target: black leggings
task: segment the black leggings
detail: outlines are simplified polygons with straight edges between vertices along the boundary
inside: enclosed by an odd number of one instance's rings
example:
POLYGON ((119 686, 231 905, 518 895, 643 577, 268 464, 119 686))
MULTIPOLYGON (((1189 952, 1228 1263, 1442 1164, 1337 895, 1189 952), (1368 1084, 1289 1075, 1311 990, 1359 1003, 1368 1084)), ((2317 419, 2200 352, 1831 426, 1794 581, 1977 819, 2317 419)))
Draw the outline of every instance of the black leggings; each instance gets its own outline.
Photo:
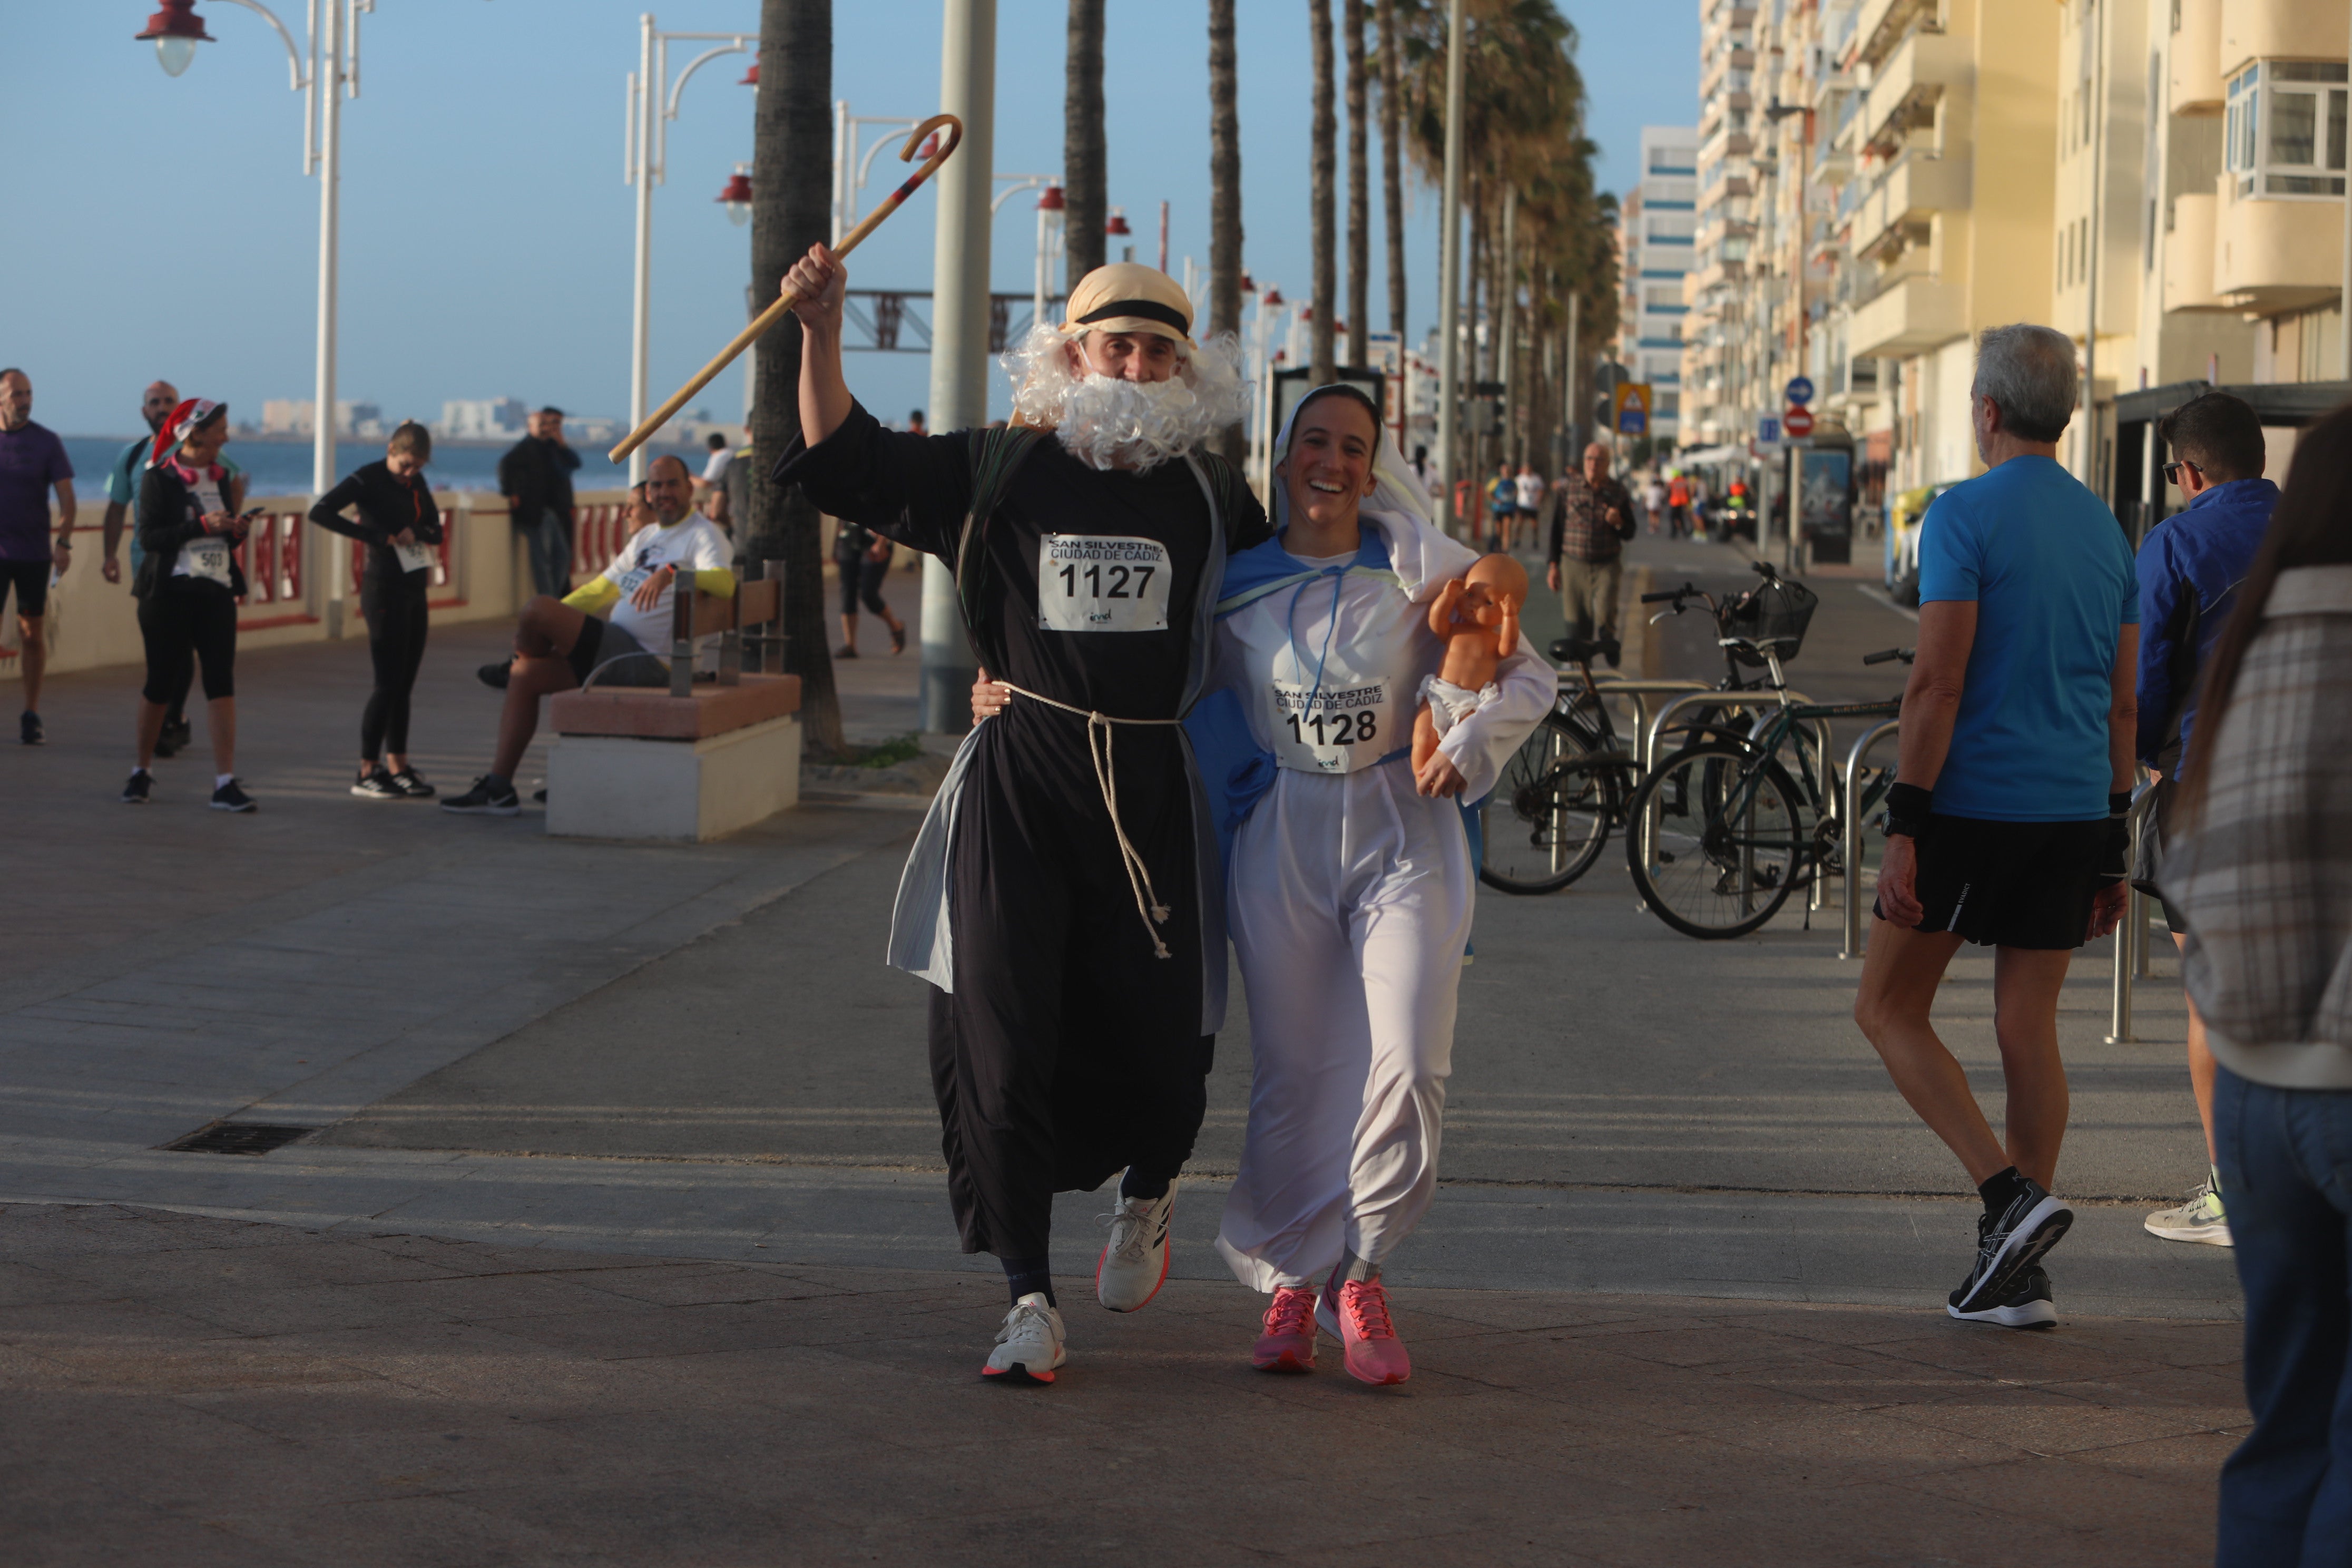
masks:
POLYGON ((855 559, 835 559, 840 586, 840 614, 845 616, 856 616, 861 599, 867 611, 878 616, 887 616, 887 608, 880 590, 888 570, 889 563, 867 560, 862 554, 855 559))
POLYGON ((237 606, 226 589, 181 579, 168 581, 139 604, 137 616, 144 646, 147 672, 142 696, 149 702, 168 706, 179 705, 188 692, 199 658, 202 666, 204 696, 209 700, 233 697, 237 606))
POLYGON ((404 756, 407 750, 412 690, 422 662, 427 638, 429 572, 380 574, 372 567, 362 584, 362 608, 367 622, 374 685, 362 714, 362 757, 373 763, 387 751, 404 756))

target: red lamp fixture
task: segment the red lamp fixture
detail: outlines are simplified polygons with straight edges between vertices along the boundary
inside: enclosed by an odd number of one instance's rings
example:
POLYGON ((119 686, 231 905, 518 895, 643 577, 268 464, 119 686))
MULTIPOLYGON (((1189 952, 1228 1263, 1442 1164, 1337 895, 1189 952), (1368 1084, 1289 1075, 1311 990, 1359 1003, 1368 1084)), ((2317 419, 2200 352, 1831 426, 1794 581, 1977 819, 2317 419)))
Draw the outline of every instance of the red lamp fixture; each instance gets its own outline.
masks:
POLYGON ((1284 306, 1286 302, 1279 290, 1278 287, 1270 287, 1261 299, 1261 309, 1276 309, 1284 306))
POLYGON ((740 226, 747 223, 751 216, 753 191, 750 176, 743 165, 739 166, 716 201, 726 206, 730 223, 740 226))
POLYGON ((1112 207, 1104 231, 1107 236, 1120 237, 1131 236, 1133 232, 1124 216, 1123 208, 1112 207))
POLYGON ((195 0, 159 0, 162 8, 151 16, 144 30, 134 37, 141 41, 153 40, 160 65, 168 76, 175 78, 184 73, 194 61, 196 43, 216 41, 205 29, 204 21, 194 11, 195 0))
POLYGON ((1244 271, 1243 275, 1240 286, 1240 291, 1244 294, 1253 294, 1257 292, 1257 288, 1251 275, 1244 271))
POLYGON ((1036 210, 1057 213, 1066 210, 1065 194, 1062 186, 1049 183, 1044 188, 1036 204, 1036 210))
POLYGON ((760 68, 756 58, 749 68, 746 74, 737 84, 751 87, 756 91, 758 88, 760 68))
POLYGON ((935 132, 919 148, 916 155, 918 159, 928 159, 936 153, 940 147, 939 136, 935 132))

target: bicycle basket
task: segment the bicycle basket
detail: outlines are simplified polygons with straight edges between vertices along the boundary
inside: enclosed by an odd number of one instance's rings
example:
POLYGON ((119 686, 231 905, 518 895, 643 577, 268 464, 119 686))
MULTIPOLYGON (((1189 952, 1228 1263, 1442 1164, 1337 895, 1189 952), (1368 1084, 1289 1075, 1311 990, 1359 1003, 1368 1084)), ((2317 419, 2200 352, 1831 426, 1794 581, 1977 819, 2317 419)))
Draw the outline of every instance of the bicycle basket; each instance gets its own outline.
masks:
MULTIPOLYGON (((1818 602, 1818 596, 1803 584, 1774 578, 1723 604, 1717 620, 1723 636, 1761 642, 1778 640, 1782 644, 1779 651, 1783 660, 1796 656, 1818 602)), ((1752 668, 1764 668, 1766 661, 1761 655, 1746 647, 1730 650, 1740 664, 1752 668)))

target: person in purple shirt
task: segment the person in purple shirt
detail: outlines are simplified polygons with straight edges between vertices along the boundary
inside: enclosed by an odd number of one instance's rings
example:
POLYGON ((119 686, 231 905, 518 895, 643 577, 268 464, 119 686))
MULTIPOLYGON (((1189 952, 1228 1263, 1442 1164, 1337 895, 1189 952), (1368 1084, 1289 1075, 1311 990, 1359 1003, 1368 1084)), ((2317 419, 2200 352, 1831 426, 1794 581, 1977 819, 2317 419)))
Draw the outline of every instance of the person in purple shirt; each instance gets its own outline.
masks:
MULTIPOLYGON (((2137 755, 2158 783, 2154 830, 2160 845, 2170 833, 2173 798, 2196 718, 2199 678, 2265 535, 2281 491, 2263 474, 2267 453, 2259 417, 2248 404, 2226 393, 2209 391, 2163 416, 2156 431, 2173 458, 2164 473, 2188 500, 2187 508, 2158 523, 2142 545, 2136 561, 2143 631, 2137 671, 2137 755)), ((2189 1001, 2188 1053, 2191 1084, 2209 1152, 2209 1179, 2179 1205, 2147 1215, 2145 1228, 2166 1240, 2231 1246, 2215 1152, 2213 1102, 2216 1063, 2193 997, 2189 1001)), ((2185 945, 2187 924, 2168 899, 2163 906, 2177 945, 2185 945)))
POLYGON ((26 745, 42 744, 46 738, 38 710, 46 660, 44 621, 52 572, 62 573, 70 565, 70 538, 77 514, 72 467, 61 441, 52 431, 32 420, 33 389, 28 376, 19 368, 0 369, 0 604, 13 588, 16 602, 22 649, 25 709, 20 721, 20 739, 26 745), (53 542, 49 530, 49 493, 54 488, 61 522, 53 542))

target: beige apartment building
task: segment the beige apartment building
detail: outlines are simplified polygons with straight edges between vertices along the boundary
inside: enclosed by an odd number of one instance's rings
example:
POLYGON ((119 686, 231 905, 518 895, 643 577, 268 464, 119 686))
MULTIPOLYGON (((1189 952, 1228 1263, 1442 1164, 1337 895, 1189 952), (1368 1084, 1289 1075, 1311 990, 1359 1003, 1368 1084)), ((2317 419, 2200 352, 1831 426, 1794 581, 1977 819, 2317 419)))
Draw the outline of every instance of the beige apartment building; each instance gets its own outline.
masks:
POLYGON ((2264 414, 2280 474, 2296 426, 2352 394, 2345 380, 2346 66, 2352 0, 1703 0, 1700 202, 1684 376, 1689 444, 1717 443, 1700 457, 1749 468, 1769 492, 1787 457, 1775 429, 1786 380, 1801 371, 1817 387, 1811 442, 1851 446, 1863 517, 1888 500, 1977 471, 1968 405, 1977 331, 2020 319, 2056 325, 2081 343, 2097 405, 2095 420, 2078 419, 2062 455, 2139 532, 2163 505, 2150 422, 2207 382, 2235 387, 2264 414))

